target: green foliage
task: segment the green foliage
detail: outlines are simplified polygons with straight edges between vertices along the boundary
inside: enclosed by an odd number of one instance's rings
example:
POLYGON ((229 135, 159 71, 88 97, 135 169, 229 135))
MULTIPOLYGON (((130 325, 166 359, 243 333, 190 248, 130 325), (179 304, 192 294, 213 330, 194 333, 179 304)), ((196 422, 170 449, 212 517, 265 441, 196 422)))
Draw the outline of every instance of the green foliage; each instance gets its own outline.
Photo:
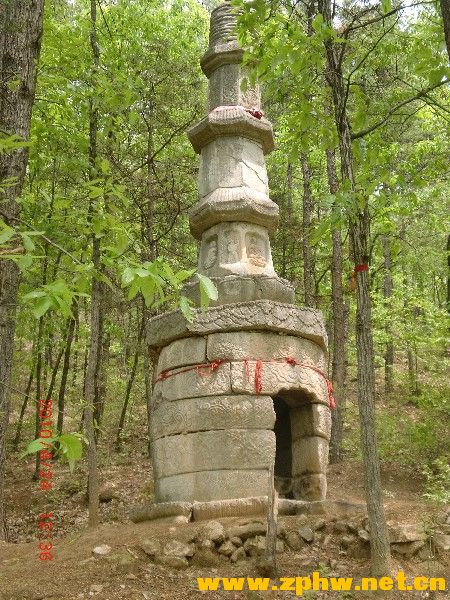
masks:
POLYGON ((428 498, 436 502, 447 504, 450 502, 450 465, 447 457, 442 456, 430 462, 432 464, 423 466, 422 473, 426 479, 424 497, 428 498))
POLYGON ((77 461, 78 461, 82 458, 83 442, 86 442, 84 436, 78 433, 69 433, 47 438, 38 438, 29 443, 22 457, 39 452, 50 443, 57 457, 59 454, 63 459, 67 460, 71 472, 73 472, 77 461))

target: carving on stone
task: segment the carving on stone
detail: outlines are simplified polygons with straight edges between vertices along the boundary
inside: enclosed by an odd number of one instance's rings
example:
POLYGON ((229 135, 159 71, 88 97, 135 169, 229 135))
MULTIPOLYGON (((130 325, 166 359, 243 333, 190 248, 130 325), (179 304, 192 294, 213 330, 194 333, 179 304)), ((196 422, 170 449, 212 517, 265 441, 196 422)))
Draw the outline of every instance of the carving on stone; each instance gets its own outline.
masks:
POLYGON ((240 261, 240 241, 238 233, 229 228, 224 230, 223 234, 224 240, 225 254, 225 258, 224 262, 228 264, 236 263, 240 261))
POLYGON ((208 269, 214 266, 217 260, 218 250, 218 243, 217 234, 207 240, 205 246, 204 253, 203 268, 208 269))
POLYGON ((246 249, 248 261, 253 265, 259 267, 265 267, 267 263, 267 253, 266 242, 262 236, 255 232, 251 232, 246 235, 246 249))

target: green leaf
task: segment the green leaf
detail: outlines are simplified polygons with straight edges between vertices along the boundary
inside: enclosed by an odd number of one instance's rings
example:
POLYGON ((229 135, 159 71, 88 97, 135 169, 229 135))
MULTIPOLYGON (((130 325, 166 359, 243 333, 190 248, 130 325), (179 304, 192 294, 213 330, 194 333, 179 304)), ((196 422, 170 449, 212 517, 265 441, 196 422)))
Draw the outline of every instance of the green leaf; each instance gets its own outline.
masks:
POLYGON ((28 455, 33 454, 40 451, 44 448, 44 444, 53 444, 56 438, 40 438, 36 439, 29 443, 26 449, 20 457, 21 459, 28 455))
POLYGON ((82 456, 82 443, 81 439, 79 435, 75 434, 67 433, 69 434, 63 434, 58 437, 58 442, 63 453, 69 464, 70 471, 73 472, 75 465, 76 461, 80 460, 82 456))
POLYGON ((186 297, 185 296, 181 296, 179 301, 179 305, 182 313, 185 318, 188 322, 193 322, 194 316, 191 304, 191 301, 186 297))
POLYGON ((4 243, 10 240, 15 234, 15 230, 5 224, 4 225, 2 230, 0 233, 0 244, 4 243))
POLYGON ((47 295, 43 297, 37 302, 32 310, 33 315, 37 318, 41 317, 50 309, 52 305, 52 301, 50 297, 47 295))
POLYGON ((205 309, 209 304, 211 300, 215 300, 214 301, 218 299, 218 291, 216 287, 213 282, 209 278, 197 272, 197 276, 199 280, 200 296, 200 306, 205 309))

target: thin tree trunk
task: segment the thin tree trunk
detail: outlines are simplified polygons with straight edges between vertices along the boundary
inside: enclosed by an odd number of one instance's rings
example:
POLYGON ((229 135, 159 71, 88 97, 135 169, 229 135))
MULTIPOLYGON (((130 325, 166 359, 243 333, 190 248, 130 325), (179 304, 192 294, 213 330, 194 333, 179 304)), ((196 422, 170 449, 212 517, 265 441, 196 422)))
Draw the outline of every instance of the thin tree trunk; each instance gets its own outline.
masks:
MULTIPOLYGON (((386 305, 390 313, 390 306, 393 289, 392 266, 391 247, 389 237, 385 234, 382 239, 384 262, 384 284, 383 288, 386 305)), ((393 388, 393 376, 394 354, 394 347, 391 328, 389 320, 388 320, 385 326, 385 331, 387 338, 385 353, 384 357, 385 365, 385 391, 386 395, 392 394, 393 388)))
MULTIPOLYGON (((66 343, 64 351, 63 367, 62 369, 61 378, 58 395, 58 406, 57 429, 57 435, 61 434, 63 431, 65 404, 65 393, 69 371, 70 365, 70 358, 76 320, 74 318, 70 320, 66 339, 66 343)), ((74 305, 74 313, 76 310, 76 305, 74 305)))
POLYGON ((311 178, 310 165, 306 154, 302 153, 301 158, 301 162, 303 178, 303 237, 302 241, 303 255, 303 272, 304 294, 305 306, 312 307, 316 306, 315 297, 315 268, 314 253, 311 244, 312 222, 314 211, 314 204, 311 187, 311 178))
MULTIPOLYGON (((345 386, 347 343, 345 308, 342 277, 343 266, 342 251, 341 226, 339 220, 332 228, 332 289, 333 341, 332 378, 337 407, 332 412, 332 428, 330 444, 330 463, 336 463, 342 461, 342 449, 343 423, 345 408, 345 386)), ((331 194, 336 195, 338 191, 338 180, 336 170, 334 149, 326 149, 328 186, 331 194)), ((339 207, 335 203, 333 208, 334 212, 340 215, 339 207)))
POLYGON ((450 233, 447 238, 447 244, 446 248, 447 252, 447 265, 448 269, 447 276, 447 297, 446 301, 447 305, 447 310, 450 314, 450 233))
MULTIPOLYGON (((32 108, 34 100, 37 66, 41 41, 44 0, 14 0, 0 3, 0 129, 8 135, 16 135, 28 141, 32 108), (17 81, 20 85, 10 85, 17 81)), ((6 454, 6 439, 9 422, 10 406, 9 402, 14 343, 16 310, 19 279, 19 269, 12 260, 0 260, 0 540, 7 539, 7 530, 3 497, 4 489, 6 454)), ((0 216, 7 225, 16 226, 20 211, 17 199, 21 194, 28 158, 27 147, 12 152, 0 154, 0 185, 7 180, 15 182, 3 188, 0 216)))
POLYGON ((40 340, 35 340, 32 351, 33 353, 33 358, 31 364, 30 374, 28 378, 27 387, 26 387, 22 405, 20 408, 20 412, 19 419, 17 422, 16 435, 14 436, 13 449, 15 453, 19 447, 21 432, 22 434, 23 421, 30 397, 31 387, 33 384, 34 375, 36 370, 36 364, 37 356, 34 351, 37 346, 39 346, 40 340))
POLYGON ((447 51, 450 60, 450 0, 440 0, 440 4, 441 12, 443 20, 444 33, 447 51))
MULTIPOLYGON (((88 506, 89 512, 88 523, 89 527, 97 527, 99 522, 99 485, 96 438, 94 419, 94 413, 96 393, 100 371, 101 349, 103 323, 102 312, 101 285, 97 278, 93 275, 92 284, 90 322, 90 341, 84 388, 85 407, 84 412, 84 430, 88 444, 87 454, 88 470, 88 506)), ((98 113, 91 98, 90 103, 90 135, 89 158, 92 176, 95 176, 97 151, 98 113)), ((99 48, 97 43, 96 26, 97 9, 96 0, 91 0, 91 32, 90 36, 95 78, 99 63, 99 48)), ((93 233, 92 240, 92 262, 96 273, 101 269, 101 258, 100 239, 93 233)), ((95 81, 93 81, 93 91, 95 88, 95 81)))
POLYGON ((122 434, 125 422, 126 414, 132 388, 136 374, 139 358, 141 351, 141 344, 144 331, 145 319, 143 317, 140 323, 135 352, 131 370, 127 383, 124 400, 118 426, 116 438, 116 451, 120 452, 122 448, 122 434))
MULTIPOLYGON (((40 343, 37 347, 36 374, 35 399, 35 439, 39 438, 40 428, 40 410, 41 390, 42 384, 41 380, 42 372, 42 342, 44 318, 40 316, 38 326, 38 334, 37 336, 40 343)), ((35 470, 32 479, 36 482, 39 478, 40 462, 40 453, 36 451, 35 458, 35 470)))
MULTIPOLYGON (((350 239, 355 262, 357 310, 356 319, 356 336, 358 371, 358 398, 361 434, 361 441, 364 464, 365 485, 370 533, 372 568, 374 576, 386 575, 391 571, 389 542, 383 503, 375 421, 375 380, 370 287, 368 264, 369 254, 368 242, 369 234, 369 215, 367 197, 363 206, 357 205, 349 213, 350 239)), ((338 137, 341 162, 342 180, 354 195, 356 204, 356 190, 353 153, 350 128, 346 107, 346 91, 341 66, 331 37, 327 37, 324 41, 327 60, 327 70, 326 77, 332 93, 335 113, 335 121, 338 137)), ((331 8, 331 0, 319 0, 319 10, 322 14, 325 23, 332 27, 331 8)))

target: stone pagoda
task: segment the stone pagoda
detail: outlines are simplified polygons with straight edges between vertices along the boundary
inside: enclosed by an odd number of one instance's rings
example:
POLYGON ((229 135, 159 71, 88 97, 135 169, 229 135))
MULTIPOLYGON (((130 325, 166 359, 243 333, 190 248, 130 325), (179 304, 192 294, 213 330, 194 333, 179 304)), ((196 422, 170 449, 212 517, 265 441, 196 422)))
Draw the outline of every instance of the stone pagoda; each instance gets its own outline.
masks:
MULTIPOLYGON (((191 233, 200 241, 198 271, 210 277, 218 289, 218 300, 206 310, 196 309, 194 321, 190 324, 178 310, 152 318, 148 323, 147 340, 155 355, 151 425, 151 442, 156 502, 201 502, 267 496, 269 467, 275 463, 275 484, 282 497, 306 500, 323 500, 326 494, 326 472, 330 431, 331 386, 325 376, 327 340, 322 315, 316 310, 295 306, 293 286, 277 275, 273 267, 269 235, 277 225, 278 207, 269 197, 265 157, 274 147, 272 125, 261 112, 258 87, 244 88, 241 84, 246 74, 241 64, 243 55, 235 34, 236 16, 230 4, 226 3, 212 11, 209 47, 200 64, 209 81, 208 115, 188 132, 191 143, 200 156, 199 201, 190 212, 191 233)), ((194 299, 198 296, 198 284, 194 281, 188 287, 187 294, 194 299)))

